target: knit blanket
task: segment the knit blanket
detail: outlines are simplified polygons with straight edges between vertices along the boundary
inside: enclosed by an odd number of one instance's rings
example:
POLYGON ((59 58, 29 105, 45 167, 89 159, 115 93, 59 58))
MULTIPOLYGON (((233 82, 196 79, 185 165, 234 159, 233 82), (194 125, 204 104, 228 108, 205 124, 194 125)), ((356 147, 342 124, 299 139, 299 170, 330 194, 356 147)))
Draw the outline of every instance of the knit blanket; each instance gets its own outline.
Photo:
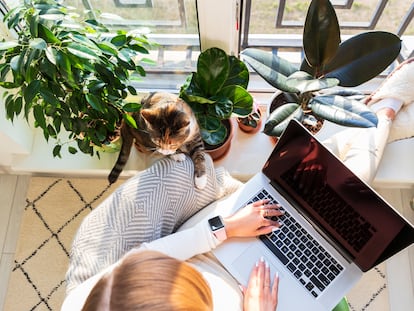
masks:
POLYGON ((238 189, 243 184, 232 177, 222 168, 214 168, 211 158, 207 156, 207 171, 208 181, 206 187, 201 190, 194 187, 194 170, 192 161, 188 156, 184 162, 177 162, 168 157, 157 161, 152 166, 126 181, 84 219, 75 235, 70 255, 70 263, 66 278, 68 292, 87 279, 118 260, 128 251, 141 243, 151 241, 172 233, 191 216, 210 203, 238 189))

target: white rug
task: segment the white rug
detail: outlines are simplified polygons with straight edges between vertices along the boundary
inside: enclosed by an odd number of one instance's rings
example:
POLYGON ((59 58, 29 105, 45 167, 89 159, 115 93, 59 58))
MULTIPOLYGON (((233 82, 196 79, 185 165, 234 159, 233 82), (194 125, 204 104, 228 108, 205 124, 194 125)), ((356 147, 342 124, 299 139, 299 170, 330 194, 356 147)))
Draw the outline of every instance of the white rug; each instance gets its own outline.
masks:
MULTIPOLYGON (((68 263, 68 256, 74 234, 83 218, 122 182, 122 179, 108 189, 106 178, 98 179, 76 178, 66 179, 42 177, 32 177, 29 188, 16 253, 14 265, 10 278, 4 311, 53 310, 59 310, 64 298, 65 288, 64 278, 68 263)), ((351 311, 389 311, 385 272, 385 265, 381 265, 366 274, 358 284, 347 296, 351 311)))

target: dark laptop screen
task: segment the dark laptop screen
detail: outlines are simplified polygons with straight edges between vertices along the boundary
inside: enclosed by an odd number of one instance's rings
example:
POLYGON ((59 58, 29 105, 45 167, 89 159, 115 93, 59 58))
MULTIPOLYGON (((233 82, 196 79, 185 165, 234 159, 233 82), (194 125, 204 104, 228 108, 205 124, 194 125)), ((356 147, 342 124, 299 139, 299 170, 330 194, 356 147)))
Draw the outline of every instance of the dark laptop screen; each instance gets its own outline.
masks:
POLYGON ((285 194, 291 200, 293 205, 320 231, 332 241, 334 245, 342 251, 365 272, 377 264, 383 253, 394 239, 403 229, 406 223, 390 206, 365 183, 351 172, 341 161, 321 144, 301 125, 295 121, 291 121, 287 129, 278 142, 273 152, 263 169, 263 173, 271 180, 273 185, 285 194))

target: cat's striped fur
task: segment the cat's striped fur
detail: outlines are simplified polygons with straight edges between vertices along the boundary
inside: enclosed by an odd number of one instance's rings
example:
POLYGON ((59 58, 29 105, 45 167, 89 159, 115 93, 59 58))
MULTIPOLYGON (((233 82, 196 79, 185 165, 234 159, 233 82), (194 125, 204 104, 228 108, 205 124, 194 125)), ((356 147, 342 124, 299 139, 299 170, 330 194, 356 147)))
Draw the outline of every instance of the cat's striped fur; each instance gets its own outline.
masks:
POLYGON ((125 165, 129 157, 131 149, 134 143, 137 149, 142 152, 151 153, 156 152, 165 155, 169 155, 178 161, 183 161, 186 153, 190 156, 194 164, 195 184, 197 188, 204 188, 207 182, 204 146, 197 121, 193 112, 190 106, 176 95, 169 93, 163 93, 158 92, 150 94, 142 100, 142 106, 140 110, 132 115, 136 122, 138 129, 134 129, 123 122, 121 128, 122 145, 118 159, 108 177, 109 182, 113 183, 117 180, 125 165))

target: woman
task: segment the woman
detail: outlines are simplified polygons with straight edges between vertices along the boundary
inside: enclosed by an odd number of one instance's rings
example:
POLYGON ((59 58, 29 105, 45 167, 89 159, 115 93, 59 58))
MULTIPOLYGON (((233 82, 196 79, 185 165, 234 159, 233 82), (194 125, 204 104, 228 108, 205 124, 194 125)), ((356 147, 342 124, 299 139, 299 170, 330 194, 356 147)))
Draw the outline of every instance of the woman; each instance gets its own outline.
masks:
MULTIPOLYGON (((253 267, 249 283, 242 293, 238 284, 208 252, 222 242, 212 233, 207 219, 188 229, 177 232, 151 242, 143 243, 138 247, 131 250, 117 262, 84 282, 71 291, 65 300, 61 310, 214 310, 232 310, 275 310, 277 305, 278 276, 274 276, 272 285, 269 265, 259 258, 257 264, 253 267)), ((268 233, 279 228, 280 224, 269 217, 282 215, 279 206, 263 200, 251 204, 241 209, 231 216, 223 219, 227 238, 242 237, 250 237, 268 233)))

